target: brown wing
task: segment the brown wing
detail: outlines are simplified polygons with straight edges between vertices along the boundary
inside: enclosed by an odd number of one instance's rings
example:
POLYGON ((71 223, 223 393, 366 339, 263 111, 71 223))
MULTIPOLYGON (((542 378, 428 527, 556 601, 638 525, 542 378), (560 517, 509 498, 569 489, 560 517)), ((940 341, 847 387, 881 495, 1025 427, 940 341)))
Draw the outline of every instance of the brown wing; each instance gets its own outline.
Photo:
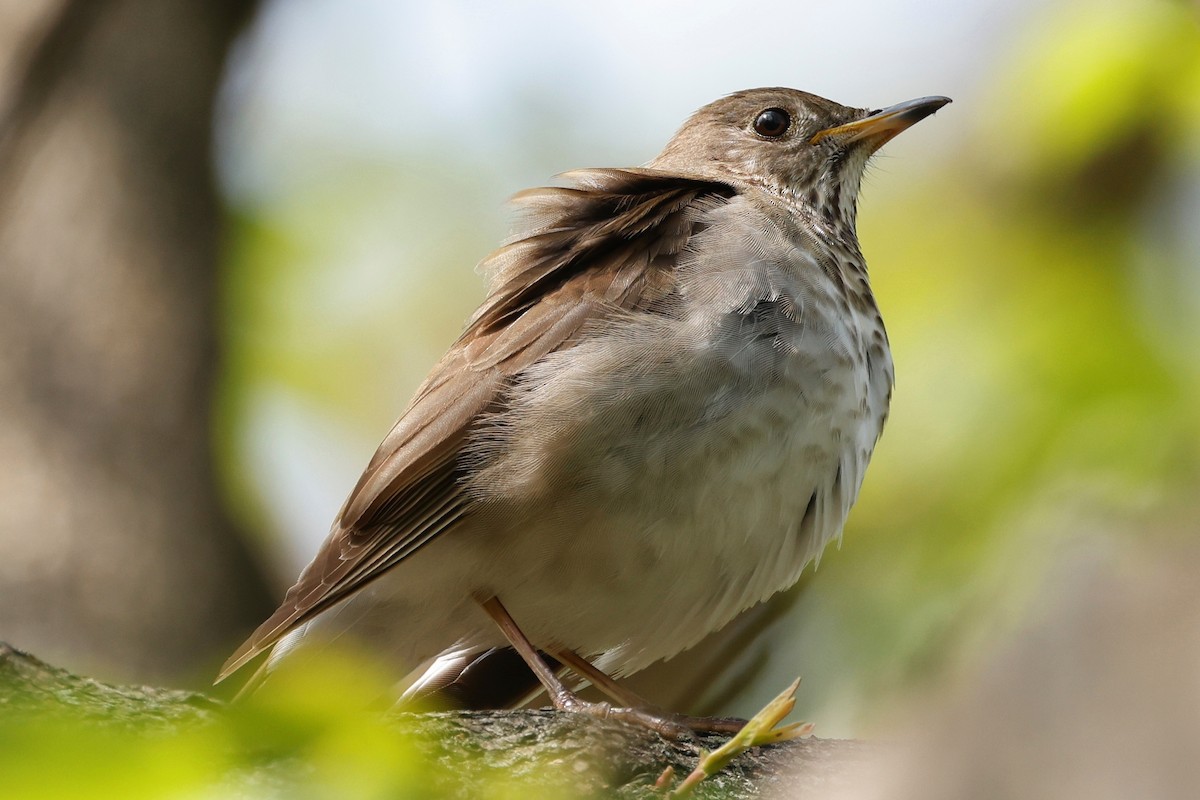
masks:
POLYGON ((455 344, 434 369, 375 454, 332 526, 331 533, 277 610, 226 662, 217 680, 222 680, 295 628, 367 584, 471 512, 470 498, 462 491, 459 456, 480 416, 496 403, 517 374, 547 353, 568 346, 585 322, 621 309, 643 308, 669 293, 674 260, 696 228, 696 210, 735 193, 725 184, 652 170, 590 170, 567 174, 574 186, 529 190, 513 199, 530 214, 530 227, 493 254, 480 267, 490 274, 492 290, 455 344))

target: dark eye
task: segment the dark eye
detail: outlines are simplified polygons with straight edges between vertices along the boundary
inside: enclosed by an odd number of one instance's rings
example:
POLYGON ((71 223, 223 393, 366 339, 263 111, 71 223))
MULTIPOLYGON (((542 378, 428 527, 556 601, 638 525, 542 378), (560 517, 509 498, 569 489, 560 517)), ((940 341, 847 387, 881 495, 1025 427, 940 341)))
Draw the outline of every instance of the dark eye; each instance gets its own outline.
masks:
POLYGON ((789 115, 785 110, 778 108, 770 108, 759 113, 754 122, 753 128, 758 135, 768 138, 777 138, 783 135, 788 130, 791 120, 789 115))

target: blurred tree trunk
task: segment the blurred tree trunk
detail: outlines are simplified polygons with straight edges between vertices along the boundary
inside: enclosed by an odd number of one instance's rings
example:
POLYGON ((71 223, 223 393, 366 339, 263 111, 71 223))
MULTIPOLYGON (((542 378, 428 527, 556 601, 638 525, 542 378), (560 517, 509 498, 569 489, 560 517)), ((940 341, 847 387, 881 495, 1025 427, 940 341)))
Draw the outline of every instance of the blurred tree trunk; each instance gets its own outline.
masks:
POLYGON ((0 15, 0 637, 77 668, 140 681, 200 676, 271 608, 263 578, 222 509, 214 479, 210 429, 216 360, 216 316, 219 215, 211 167, 213 105, 230 43, 257 4, 248 0, 2 0, 0 15))

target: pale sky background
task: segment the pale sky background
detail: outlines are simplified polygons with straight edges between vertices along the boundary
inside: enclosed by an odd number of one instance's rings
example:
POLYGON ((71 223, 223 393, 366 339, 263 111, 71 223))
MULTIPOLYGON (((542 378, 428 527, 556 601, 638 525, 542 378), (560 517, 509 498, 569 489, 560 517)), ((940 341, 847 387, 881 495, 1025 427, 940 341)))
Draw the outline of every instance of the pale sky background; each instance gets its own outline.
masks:
POLYGON ((228 120, 220 152, 227 190, 244 202, 281 192, 305 165, 296 163, 296 154, 335 145, 384 154, 423 149, 462 148, 465 158, 500 158, 514 150, 535 120, 525 113, 531 107, 553 110, 579 152, 564 153, 575 159, 648 160, 691 111, 725 93, 756 86, 786 85, 820 94, 850 105, 877 107, 924 95, 946 94, 967 105, 979 78, 1019 32, 1029 4, 1002 0, 876 0, 853 3, 606 2, 570 3, 528 0, 500 3, 289 0, 271 3, 239 48, 230 80, 228 120))

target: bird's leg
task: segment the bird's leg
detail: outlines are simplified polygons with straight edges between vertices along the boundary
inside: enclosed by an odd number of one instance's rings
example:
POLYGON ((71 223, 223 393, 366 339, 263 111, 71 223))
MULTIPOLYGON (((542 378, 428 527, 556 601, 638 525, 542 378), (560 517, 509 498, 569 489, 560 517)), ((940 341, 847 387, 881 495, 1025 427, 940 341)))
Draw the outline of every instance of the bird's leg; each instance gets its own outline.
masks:
MULTIPOLYGON (((497 625, 507 640, 534 673, 546 691, 555 708, 561 711, 584 713, 603 719, 614 718, 645 727, 671 739, 682 739, 694 730, 708 731, 717 730, 740 730, 741 724, 716 728, 711 723, 728 721, 693 718, 664 714, 638 707, 616 708, 605 702, 594 703, 581 699, 564 684, 539 655, 537 649, 524 634, 496 596, 476 600, 497 625), (689 721, 704 723, 697 727, 690 726, 689 721)), ((620 696, 613 698, 623 703, 630 699, 641 700, 635 695, 620 687, 612 679, 572 652, 572 660, 565 662, 587 679, 594 680, 594 676, 604 676, 595 685, 603 690, 615 687, 620 696)))
POLYGON ((745 725, 747 721, 737 718, 711 717, 700 717, 678 714, 659 709, 628 688, 620 685, 615 680, 573 651, 558 648, 553 654, 559 661, 566 665, 579 676, 587 680, 605 695, 617 702, 655 716, 692 731, 737 734, 745 725))
POLYGON ((543 660, 536 649, 520 629, 496 596, 492 596, 484 600, 476 598, 482 608, 497 625, 507 640, 534 674, 542 685, 556 709, 569 711, 578 710, 574 707, 584 703, 559 679, 555 672, 543 660))
POLYGON ((639 708, 647 708, 652 705, 632 690, 618 684, 615 680, 573 651, 564 649, 554 649, 553 656, 567 666, 580 677, 588 681, 609 698, 625 706, 639 708))

